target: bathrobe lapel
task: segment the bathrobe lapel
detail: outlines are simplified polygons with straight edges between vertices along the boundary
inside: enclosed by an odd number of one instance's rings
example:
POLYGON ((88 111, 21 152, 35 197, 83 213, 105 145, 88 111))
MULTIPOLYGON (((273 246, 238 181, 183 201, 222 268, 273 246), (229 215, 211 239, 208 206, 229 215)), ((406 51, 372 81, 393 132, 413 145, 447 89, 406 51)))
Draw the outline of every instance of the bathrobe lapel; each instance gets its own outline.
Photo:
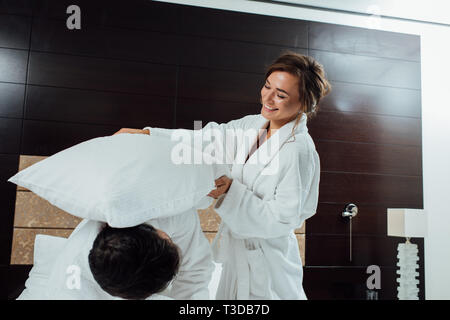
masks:
MULTIPOLYGON (((250 144, 243 143, 240 147, 238 154, 237 161, 233 166, 232 171, 232 176, 239 179, 241 181, 251 189, 253 189, 256 179, 262 174, 269 174, 274 171, 268 168, 274 158, 285 143, 293 141, 292 130, 295 124, 295 119, 282 127, 259 147, 249 158, 247 162, 243 164, 253 145, 256 141, 256 134, 255 136, 250 144), (244 161, 242 161, 242 157, 244 157, 244 161), (263 170, 267 168, 267 172, 263 170)), ((294 133, 294 135, 307 129, 306 124, 306 116, 303 115, 294 133)), ((258 126, 257 129, 262 129, 267 127, 267 120, 261 117, 265 121, 258 121, 256 125, 258 126)), ((278 162, 274 162, 273 165, 278 165, 278 162)))

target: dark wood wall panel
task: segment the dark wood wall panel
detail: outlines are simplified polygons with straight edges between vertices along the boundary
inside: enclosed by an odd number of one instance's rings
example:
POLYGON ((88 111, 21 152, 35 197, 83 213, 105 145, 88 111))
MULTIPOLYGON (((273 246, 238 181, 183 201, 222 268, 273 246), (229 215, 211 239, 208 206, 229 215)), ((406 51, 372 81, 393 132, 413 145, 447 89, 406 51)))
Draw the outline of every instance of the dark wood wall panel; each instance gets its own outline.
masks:
POLYGON ((18 84, 4 83, 0 83, 0 117, 6 117, 21 118, 23 114, 23 105, 25 85, 18 84))
POLYGON ((32 6, 33 0, 1 0, 0 3, 0 13, 8 14, 21 15, 31 16, 32 12, 32 6))
POLYGON ((31 270, 32 266, 26 265, 9 265, 7 285, 8 292, 7 299, 12 300, 17 298, 22 292, 25 289, 24 280, 28 278, 28 275, 31 270))
POLYGON ((383 145, 363 143, 355 143, 343 141, 334 141, 316 140, 316 148, 319 154, 321 162, 321 169, 324 171, 333 171, 363 173, 416 176, 421 176, 422 171, 421 152, 421 148, 414 146, 388 145, 383 145))
MULTIPOLYGON (((308 266, 367 266, 371 265, 386 266, 395 266, 397 262, 397 247, 399 243, 405 243, 405 238, 399 237, 377 236, 370 236, 354 234, 352 238, 352 261, 350 261, 349 252, 350 248, 348 235, 335 235, 331 234, 325 235, 314 235, 306 234, 306 258, 308 262, 308 266)), ((419 267, 423 267, 424 248, 423 243, 423 239, 412 239, 412 242, 418 245, 419 251, 419 267)))
POLYGON ((421 91, 419 90, 385 87, 332 81, 332 92, 324 98, 320 105, 320 110, 327 111, 356 112, 367 114, 376 114, 421 118, 421 91))
POLYGON ((122 127, 120 126, 93 125, 58 122, 51 122, 28 120, 24 120, 22 147, 21 154, 28 155, 36 155, 49 156, 55 153, 87 140, 103 136, 111 135, 122 127))
POLYGON ((181 8, 180 21, 181 27, 180 32, 184 34, 203 36, 214 38, 237 40, 292 47, 307 48, 308 26, 308 22, 290 19, 228 11, 185 6, 181 8))
POLYGON ((285 50, 291 50, 303 54, 307 54, 307 49, 288 47, 283 48, 278 46, 233 41, 194 37, 185 36, 180 44, 184 49, 180 57, 180 61, 182 65, 214 68, 245 72, 264 73, 267 66, 281 54, 285 50))
MULTIPOLYGON (((367 268, 355 267, 311 267, 305 266, 304 271, 304 280, 303 284, 305 288, 305 292, 309 300, 359 300, 367 298, 367 289, 366 282, 370 274, 367 274, 367 268)), ((397 276, 396 272, 397 268, 393 267, 380 267, 381 280, 381 289, 377 291, 379 300, 397 300, 397 289, 395 285, 397 276)), ((419 277, 419 299, 425 299, 424 288, 424 278, 422 274, 419 277)))
POLYGON ((322 171, 321 175, 320 192, 320 202, 343 203, 356 203, 357 205, 370 204, 382 204, 391 207, 423 208, 422 189, 422 181, 421 177, 396 176, 346 173, 335 173, 322 171))
POLYGON ((260 96, 260 91, 264 81, 263 77, 259 74, 244 73, 218 70, 184 67, 180 67, 178 90, 178 96, 185 98, 195 98, 215 100, 220 100, 233 102, 258 103, 260 96))
POLYGON ((0 81, 18 83, 25 83, 26 75, 27 61, 28 51, 20 50, 0 48, 0 81))
POLYGON ((261 106, 256 103, 249 103, 229 102, 213 100, 202 100, 196 99, 180 98, 177 103, 176 126, 178 128, 194 129, 194 121, 202 121, 203 126, 204 125, 211 121, 219 123, 227 122, 231 119, 238 119, 250 114, 256 114, 260 112, 261 106))
POLYGON ((113 27, 101 27, 94 25, 83 26, 81 30, 74 31, 67 29, 65 20, 34 19, 33 30, 31 46, 32 50, 59 53, 63 53, 122 59, 134 60, 168 64, 177 64, 178 61, 180 37, 174 34, 170 34, 143 30, 136 30, 124 29, 113 27))
POLYGON ((22 119, 4 118, 0 118, 0 153, 19 153, 20 149, 20 139, 22 127, 22 119))
POLYGON ((0 299, 2 300, 6 300, 8 295, 8 288, 6 284, 8 283, 8 266, 6 265, 0 265, 0 283, 4 285, 1 285, 0 288, 0 299))
POLYGON ((327 75, 331 80, 365 84, 395 87, 402 88, 417 89, 421 89, 420 76, 420 63, 400 60, 347 54, 342 53, 319 51, 310 49, 309 54, 318 60, 325 68, 327 75))
POLYGON ((146 94, 154 94, 164 96, 170 96, 175 94, 176 71, 176 67, 163 65, 104 59, 66 55, 32 52, 30 57, 29 76, 29 84, 43 85, 63 87, 102 90, 146 94))
POLYGON ((154 126, 163 127, 172 127, 174 119, 174 98, 155 96, 126 94, 75 89, 70 89, 29 85, 27 91, 25 114, 25 119, 60 121, 122 126, 127 127, 144 127, 150 123, 154 126))
POLYGON ((29 49, 29 38, 31 27, 31 18, 27 17, 8 15, 0 15, 0 47, 4 47, 22 49, 29 49))
MULTIPOLYGON (((6 181, 17 172, 19 160, 19 156, 16 154, 0 154, 0 192, 1 196, 0 207, 0 217, 1 221, 0 226, 0 265, 8 265, 10 260, 12 234, 13 226, 16 191, 16 185, 6 181)), ((2 283, 0 283, 0 287, 4 287, 2 283)))
MULTIPOLYGON (((178 11, 179 6, 165 3, 144 0, 132 1, 126 5, 122 2, 103 0, 77 0, 76 3, 83 12, 82 27, 88 25, 114 26, 118 27, 159 31, 172 33, 177 32, 179 24, 178 11)), ((66 9, 69 5, 76 4, 71 0, 35 0, 33 11, 34 15, 40 18, 51 18, 65 20, 67 19, 66 9)))
POLYGON ((374 143, 381 144, 395 144, 417 146, 421 146, 421 120, 416 118, 396 117, 358 113, 340 112, 320 112, 308 126, 311 134, 314 139, 323 139, 344 141, 374 143))
MULTIPOLYGON (((423 208, 422 174, 420 40, 417 36, 268 16, 141 0, 133 0, 126 3, 103 0, 0 0, 0 173, 2 193, 0 231, 0 277, 11 279, 0 295, 15 298, 20 291, 30 269, 9 267, 15 197, 15 186, 5 181, 16 172, 20 154, 48 156, 88 139, 112 134, 122 127, 141 128, 145 126, 193 128, 193 120, 223 122, 260 112, 260 94, 266 66, 286 49, 311 55, 324 65, 333 87, 331 94, 323 100, 319 114, 307 123, 320 156, 322 169, 318 212, 307 223, 304 287, 309 299, 366 299, 367 264, 382 265, 382 288, 379 292, 379 299, 396 299, 396 245, 404 239, 386 237, 386 211, 388 207, 423 208), (345 204, 355 202, 361 211, 353 221, 354 262, 348 262, 348 222, 340 217, 345 204), (66 8, 73 3, 81 7, 81 30, 68 30, 65 26, 67 17, 66 8)), ((424 298, 423 240, 414 241, 420 246, 420 297, 424 298)))
POLYGON ((420 50, 418 50, 418 45, 417 36, 405 34, 368 29, 344 26, 340 25, 311 22, 309 29, 309 48, 360 55, 366 55, 414 61, 420 62, 420 50))
MULTIPOLYGON (((319 203, 316 215, 315 215, 307 221, 308 235, 316 235, 320 234, 324 235, 329 234, 349 235, 349 224, 348 220, 342 217, 342 213, 345 207, 344 203, 339 204, 319 203)), ((387 206, 383 206, 378 204, 374 205, 362 205, 358 204, 358 217, 352 220, 352 234, 387 236, 387 206)))

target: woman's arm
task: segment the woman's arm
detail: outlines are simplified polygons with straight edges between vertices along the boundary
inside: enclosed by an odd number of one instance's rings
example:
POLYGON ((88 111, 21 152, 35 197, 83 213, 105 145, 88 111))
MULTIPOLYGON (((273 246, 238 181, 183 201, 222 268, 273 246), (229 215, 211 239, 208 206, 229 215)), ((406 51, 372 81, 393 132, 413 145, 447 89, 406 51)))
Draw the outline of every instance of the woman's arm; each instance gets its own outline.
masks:
POLYGON ((315 151, 308 157, 301 157, 302 161, 294 161, 284 173, 282 179, 276 189, 274 196, 269 200, 262 199, 236 179, 233 180, 227 194, 217 202, 215 210, 221 217, 226 225, 237 235, 248 238, 272 238, 284 236, 301 225, 304 221, 315 213, 317 204, 320 169, 319 157, 315 151))

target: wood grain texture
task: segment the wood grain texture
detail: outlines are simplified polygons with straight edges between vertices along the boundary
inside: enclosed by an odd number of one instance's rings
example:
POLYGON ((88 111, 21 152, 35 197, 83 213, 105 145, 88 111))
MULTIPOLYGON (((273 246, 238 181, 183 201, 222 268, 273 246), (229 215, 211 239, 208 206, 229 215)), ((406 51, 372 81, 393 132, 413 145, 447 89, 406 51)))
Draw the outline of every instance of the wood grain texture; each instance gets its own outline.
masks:
MULTIPOLYGON (((132 0, 126 5, 120 2, 116 2, 105 0, 98 0, 94 1, 86 0, 78 0, 76 3, 83 12, 82 27, 91 25, 108 26, 114 26, 124 28, 169 32, 177 32, 179 28, 178 5, 142 0, 132 0)), ((43 18, 49 18, 63 20, 67 19, 66 9, 70 5, 75 4, 70 0, 36 0, 34 4, 33 12, 36 17, 43 18)))
POLYGON ((206 8, 201 8, 189 6, 182 6, 180 16, 181 33, 215 38, 236 40, 292 47, 307 48, 307 29, 308 25, 306 21, 244 13, 206 8))
POLYGON ((30 270, 31 272, 32 265, 10 265, 8 268, 8 278, 7 285, 8 293, 6 298, 9 300, 15 300, 22 292, 25 288, 25 282, 28 277, 30 270))
MULTIPOLYGON (((366 271, 368 267, 304 267, 303 287, 309 300, 366 300, 368 295, 367 290, 367 280, 370 275, 366 271)), ((396 280, 398 276, 396 273, 397 267, 380 267, 381 279, 381 289, 373 289, 377 292, 379 300, 397 300, 397 291, 396 280)), ((424 301, 425 298, 424 275, 422 271, 419 276, 419 298, 424 301)))
POLYGON ((55 54, 32 52, 30 56, 29 77, 29 84, 85 89, 113 91, 129 93, 152 94, 164 96, 174 95, 175 91, 176 73, 176 68, 172 66, 161 65, 141 62, 121 61, 121 62, 109 59, 105 59, 55 54))
POLYGON ((0 1, 0 13, 8 14, 21 15, 31 16, 32 14, 33 0, 4 0, 0 1))
POLYGON ((422 177, 394 176, 365 174, 321 172, 321 178, 319 196, 319 202, 338 203, 354 203, 358 205, 372 205, 376 204, 391 207, 419 208, 423 208, 423 188, 422 177))
POLYGON ((12 235, 14 216, 14 208, 16 193, 16 185, 7 181, 11 177, 17 172, 19 160, 19 156, 12 154, 0 154, 0 192, 1 196, 0 207, 0 265, 8 265, 10 260, 12 235))
POLYGON ((361 55, 365 55, 415 61, 420 62, 420 36, 415 35, 398 33, 369 29, 352 27, 340 25, 314 22, 310 22, 309 27, 309 49, 317 49, 335 52, 340 52, 361 55))
POLYGON ((308 127, 312 137, 316 140, 320 139, 335 140, 351 142, 358 142, 382 144, 393 144, 413 146, 421 146, 421 120, 414 118, 384 116, 359 113, 335 112, 320 112, 313 120, 309 122, 308 127))
MULTIPOLYGON (((307 258, 307 266, 355 266, 366 267, 370 265, 386 266, 395 267, 398 261, 397 256, 397 247, 399 243, 404 243, 407 239, 400 237, 388 237, 387 235, 379 236, 360 235, 354 234, 352 238, 352 261, 350 261, 350 254, 349 235, 336 235, 332 234, 320 235, 314 235, 306 234, 307 258)), ((415 238, 410 242, 417 244, 419 249, 419 268, 423 270, 424 252, 423 239, 415 238)))
POLYGON ((22 118, 23 114, 23 105, 25 85, 18 84, 4 83, 0 83, 0 117, 17 118, 22 118))
POLYGON ((374 86, 372 85, 360 84, 331 81, 332 89, 329 95, 325 96, 321 102, 319 110, 328 111, 355 112, 367 114, 373 114, 408 117, 421 118, 421 91, 417 90, 398 88, 374 86))
POLYGON ((229 71, 184 67, 180 67, 179 79, 178 96, 184 98, 196 98, 214 100, 220 100, 232 102, 251 103, 258 103, 260 96, 260 91, 264 81, 264 76, 259 74, 243 73, 229 71))
POLYGON ((31 18, 13 15, 8 15, 0 14, 0 47, 14 48, 19 49, 29 49, 29 39, 31 28, 31 18))
POLYGON ((421 89, 421 82, 420 63, 400 60, 347 54, 314 50, 309 50, 309 54, 320 62, 324 66, 327 76, 330 80, 384 86, 402 88, 417 89, 421 89))
MULTIPOLYGON (((82 9, 82 30, 71 32, 64 28, 69 0, 0 0, 0 27, 12 31, 0 37, 0 45, 16 49, 0 49, 0 151, 11 155, 0 155, 0 189, 4 190, 0 207, 3 214, 0 226, 0 264, 9 265, 16 193, 16 186, 5 181, 17 171, 19 154, 47 156, 85 140, 111 134, 122 127, 142 127, 147 126, 192 128, 193 120, 224 122, 260 112, 259 99, 266 65, 285 49, 308 52, 322 63, 333 86, 331 94, 322 101, 320 114, 307 123, 321 159, 321 180, 318 212, 308 222, 305 246, 304 288, 309 299, 365 299, 366 266, 370 263, 382 266, 382 287, 379 299, 391 299, 396 297, 395 266, 396 239, 386 237, 386 207, 422 208, 423 204, 420 62, 420 39, 416 36, 268 16, 140 0, 133 0, 127 6, 119 2, 80 0, 76 2, 82 9), (361 212, 353 222, 355 263, 348 265, 348 224, 338 216, 347 202, 356 202, 361 212), (28 52, 27 29, 31 28, 32 44, 27 88, 25 84, 28 52), (33 25, 29 24, 32 4, 34 11, 33 25), (27 93, 24 107, 24 89, 27 93)), ((19 279, 2 295, 15 296, 27 275, 24 270, 13 267, 10 273, 19 279)), ((206 216, 201 221, 208 239, 213 239, 218 225, 217 217, 206 216)), ((424 267, 421 255, 420 275, 421 299, 423 295, 424 267)), ((423 239, 419 247, 423 255, 423 239)))
POLYGON ((87 25, 76 31, 70 30, 66 27, 66 20, 34 19, 33 30, 31 45, 32 50, 56 53, 61 53, 118 59, 143 61, 168 64, 177 64, 180 51, 178 48, 181 39, 178 35, 143 30, 125 29, 113 27, 102 27, 94 25, 87 25))
POLYGON ((185 48, 180 56, 180 64, 187 66, 194 66, 228 70, 235 71, 260 73, 264 74, 266 69, 283 51, 288 50, 303 54, 307 54, 307 50, 293 47, 283 47, 261 44, 240 42, 236 41, 185 36, 180 43, 181 47, 185 48))
MULTIPOLYGON (((319 203, 316 214, 307 220, 308 226, 308 235, 322 235, 331 234, 348 235, 349 231, 349 221, 341 216, 345 207, 345 203, 339 204, 319 203)), ((352 233, 356 235, 374 235, 383 236, 387 235, 387 206, 382 206, 377 204, 373 205, 363 205, 356 203, 358 207, 358 214, 352 221, 352 233)))
POLYGON ((320 158, 322 171, 365 173, 395 175, 418 176, 422 176, 422 169, 421 146, 384 145, 364 143, 355 143, 344 141, 334 141, 318 140, 315 145, 320 158))
POLYGON ((33 155, 48 156, 87 140, 99 137, 110 135, 119 130, 120 126, 93 125, 83 124, 78 124, 58 122, 49 122, 29 120, 24 120, 22 154, 33 155))
POLYGON ((28 52, 24 50, 0 48, 0 81, 18 83, 25 83, 27 66, 27 60, 28 52))
POLYGON ((0 118, 0 153, 12 153, 14 154, 19 153, 20 147, 20 135, 22 128, 22 119, 4 118, 0 118))
POLYGON ((101 125, 113 125, 121 127, 131 127, 142 128, 149 125, 157 127, 172 128, 174 121, 174 109, 175 99, 171 97, 156 96, 95 91, 78 89, 71 89, 28 85, 25 108, 25 119, 46 120, 92 124, 101 125))

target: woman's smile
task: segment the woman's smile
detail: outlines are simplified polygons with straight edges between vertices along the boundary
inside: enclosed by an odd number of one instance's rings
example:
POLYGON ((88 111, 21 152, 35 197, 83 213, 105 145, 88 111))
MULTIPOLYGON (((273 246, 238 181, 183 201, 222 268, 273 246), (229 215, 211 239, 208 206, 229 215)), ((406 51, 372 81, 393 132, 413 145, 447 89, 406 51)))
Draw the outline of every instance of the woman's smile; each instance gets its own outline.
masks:
POLYGON ((274 111, 278 110, 278 108, 270 107, 266 104, 264 104, 264 109, 267 110, 265 111, 270 113, 272 112, 276 112, 274 111))

